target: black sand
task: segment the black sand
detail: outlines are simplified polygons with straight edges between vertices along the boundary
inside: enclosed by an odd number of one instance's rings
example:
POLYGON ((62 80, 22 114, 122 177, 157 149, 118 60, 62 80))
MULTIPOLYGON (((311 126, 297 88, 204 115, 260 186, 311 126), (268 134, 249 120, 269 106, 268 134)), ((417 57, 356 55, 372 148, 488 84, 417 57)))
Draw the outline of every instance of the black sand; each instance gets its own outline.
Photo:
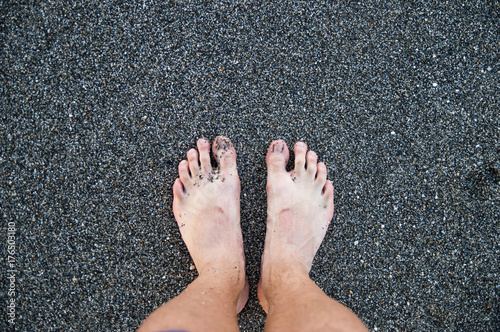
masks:
MULTIPOLYGON (((272 139, 282 138, 290 145, 303 139, 327 165, 336 189, 335 216, 310 274, 325 292, 354 310, 372 331, 499 331, 500 180, 499 61, 499 4, 495 1, 412 1, 254 2, 209 1, 201 3, 140 1, 32 1, 2 2, 0 161, 3 243, 7 243, 8 222, 15 223, 15 296, 8 296, 10 272, 4 269, 2 299, 15 301, 16 330, 63 330, 116 331, 135 330, 153 309, 180 293, 197 275, 171 212, 173 184, 179 162, 200 137, 230 136, 237 150, 242 187, 242 225, 252 297, 238 318, 243 331, 261 331, 266 318, 257 301, 256 288, 265 232, 265 152, 272 139)), ((2 246, 2 264, 8 268, 8 245, 2 246)), ((9 328, 6 304, 1 327, 9 328)))

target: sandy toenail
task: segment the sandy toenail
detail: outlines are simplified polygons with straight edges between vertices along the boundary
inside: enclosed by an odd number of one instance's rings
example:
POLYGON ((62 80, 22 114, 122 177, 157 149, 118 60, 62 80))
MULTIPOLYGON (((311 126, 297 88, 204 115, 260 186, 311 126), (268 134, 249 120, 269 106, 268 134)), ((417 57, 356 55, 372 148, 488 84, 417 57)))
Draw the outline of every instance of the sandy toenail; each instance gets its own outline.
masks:
POLYGON ((277 142, 272 145, 272 152, 281 153, 283 152, 284 148, 284 144, 281 142, 277 142))
POLYGON ((228 150, 232 145, 232 144, 228 138, 222 137, 217 137, 217 139, 215 141, 215 149, 220 150, 218 149, 228 150))

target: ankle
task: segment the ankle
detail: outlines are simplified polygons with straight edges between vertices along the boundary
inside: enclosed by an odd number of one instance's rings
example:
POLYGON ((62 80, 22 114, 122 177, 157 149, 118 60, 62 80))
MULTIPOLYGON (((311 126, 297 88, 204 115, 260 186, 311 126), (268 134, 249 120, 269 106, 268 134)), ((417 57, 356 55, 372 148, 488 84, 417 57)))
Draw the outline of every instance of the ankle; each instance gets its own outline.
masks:
POLYGON ((210 267, 207 267, 200 269, 198 279, 211 287, 218 289, 222 291, 227 291, 230 293, 241 293, 245 285, 245 267, 240 265, 232 264, 234 265, 210 267))
POLYGON ((300 263, 286 262, 279 262, 263 268, 261 272, 261 284, 263 293, 267 300, 271 302, 274 297, 275 299, 278 295, 289 294, 290 292, 299 291, 305 283, 309 282, 310 280, 308 272, 304 265, 300 263))

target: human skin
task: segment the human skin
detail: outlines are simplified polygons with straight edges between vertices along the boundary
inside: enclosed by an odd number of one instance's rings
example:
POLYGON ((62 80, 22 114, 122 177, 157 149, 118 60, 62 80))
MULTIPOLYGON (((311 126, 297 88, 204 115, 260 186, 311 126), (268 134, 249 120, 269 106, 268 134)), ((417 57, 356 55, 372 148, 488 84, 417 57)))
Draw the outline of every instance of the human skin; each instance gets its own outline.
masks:
MULTIPOLYGON (((239 331, 236 314, 244 307, 248 297, 243 246, 240 224, 240 182, 236 166, 236 151, 227 137, 216 137, 211 150, 218 164, 218 169, 212 169, 210 161, 210 146, 208 140, 200 139, 197 143, 198 150, 192 149, 187 152, 187 159, 179 163, 179 177, 173 185, 174 196, 173 211, 182 236, 195 263, 199 276, 178 296, 154 311, 144 322, 139 331, 181 330, 192 331, 239 331)), ((269 147, 266 158, 268 168, 267 191, 268 200, 267 209, 268 214, 266 237, 261 267, 261 277, 258 288, 259 302, 268 314, 265 331, 367 331, 363 324, 355 314, 343 305, 327 296, 308 276, 313 259, 324 237, 333 215, 333 185, 327 178, 326 165, 317 162, 317 154, 308 150, 305 143, 299 142, 294 146, 295 164, 293 171, 285 171, 290 152, 284 141, 276 140, 269 147)))

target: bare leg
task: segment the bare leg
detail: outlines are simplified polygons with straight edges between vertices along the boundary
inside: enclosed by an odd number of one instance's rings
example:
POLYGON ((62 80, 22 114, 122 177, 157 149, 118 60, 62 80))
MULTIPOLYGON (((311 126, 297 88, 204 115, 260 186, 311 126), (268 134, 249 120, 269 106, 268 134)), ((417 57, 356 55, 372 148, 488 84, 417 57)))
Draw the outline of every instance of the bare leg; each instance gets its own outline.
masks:
POLYGON ((285 169, 289 156, 289 150, 282 140, 272 142, 267 154, 268 176, 267 184, 268 204, 268 215, 265 245, 262 259, 261 278, 258 289, 258 295, 262 306, 268 314, 265 329, 271 331, 366 331, 364 325, 352 311, 338 302, 330 298, 310 279, 308 274, 314 257, 323 239, 333 215, 333 184, 326 179, 327 175, 326 166, 322 163, 317 163, 317 155, 311 151, 307 152, 306 143, 299 142, 294 146, 295 158, 295 169, 289 172, 285 169))
POLYGON ((219 165, 219 169, 213 170, 210 161, 210 146, 208 140, 199 139, 197 145, 199 153, 193 148, 187 153, 188 161, 183 160, 179 165, 179 177, 173 185, 174 198, 173 211, 183 239, 193 259, 199 275, 180 295, 158 308, 145 320, 139 331, 181 330, 196 331, 239 331, 236 314, 244 307, 248 297, 248 284, 246 283, 243 244, 240 223, 240 183, 236 166, 236 153, 228 138, 218 137, 214 142, 212 151, 219 165))

